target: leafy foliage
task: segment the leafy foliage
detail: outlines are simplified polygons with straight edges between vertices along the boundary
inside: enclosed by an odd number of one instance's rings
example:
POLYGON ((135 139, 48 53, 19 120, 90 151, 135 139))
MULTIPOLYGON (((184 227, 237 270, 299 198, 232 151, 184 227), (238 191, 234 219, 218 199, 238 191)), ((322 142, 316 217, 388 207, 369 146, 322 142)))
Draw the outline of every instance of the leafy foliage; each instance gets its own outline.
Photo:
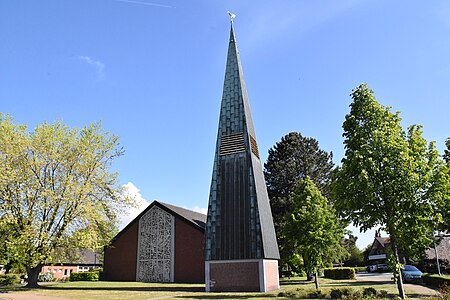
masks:
POLYGON ((338 256, 342 251, 341 242, 343 238, 343 229, 337 217, 333 208, 329 205, 327 200, 321 193, 312 180, 308 176, 306 179, 300 182, 292 197, 294 207, 291 215, 287 218, 285 230, 285 236, 293 242, 293 251, 302 256, 304 264, 305 271, 310 274, 316 274, 318 269, 329 265, 335 260, 339 258, 338 256))
POLYGON ((117 183, 117 175, 109 170, 114 159, 122 155, 123 151, 119 146, 117 137, 102 131, 100 124, 94 124, 81 129, 72 129, 59 122, 52 124, 44 123, 38 126, 30 133, 25 125, 16 125, 9 116, 0 115, 0 228, 8 228, 11 233, 4 238, 7 251, 10 259, 26 265, 30 285, 37 285, 37 275, 43 262, 48 261, 57 247, 75 247, 95 249, 106 244, 116 231, 117 216, 126 207, 133 204, 132 199, 120 197, 120 188, 117 183))
POLYGON ((344 266, 364 266, 364 257, 363 253, 356 245, 357 237, 353 235, 351 231, 347 229, 344 233, 345 237, 342 243, 342 244, 344 248, 348 254, 344 259, 343 262, 344 266))
POLYGON ((444 150, 444 154, 443 157, 446 162, 450 164, 450 138, 447 138, 445 144, 447 149, 444 150))
POLYGON ((324 271, 324 276, 325 278, 336 279, 356 279, 355 269, 346 267, 344 268, 325 268, 324 271))
POLYGON ((389 233, 392 247, 394 265, 390 266, 397 271, 396 276, 399 280, 399 293, 403 299, 404 295, 401 279, 398 272, 401 268, 398 252, 398 248, 411 257, 418 256, 432 243, 432 232, 442 221, 442 215, 448 194, 441 161, 433 143, 428 144, 422 136, 421 127, 413 124, 406 133, 401 127, 399 113, 392 113, 390 107, 385 107, 376 101, 373 92, 365 83, 353 90, 351 109, 344 122, 345 154, 342 165, 336 173, 333 191, 337 209, 346 219, 365 230, 378 226, 389 233))
POLYGON ((16 274, 0 274, 0 286, 6 286, 18 284, 20 283, 20 279, 18 275, 16 274))
POLYGON ((329 186, 331 178, 330 174, 333 168, 332 154, 324 151, 319 148, 318 141, 313 138, 304 137, 298 132, 292 132, 282 137, 281 142, 277 142, 273 148, 269 150, 269 154, 264 171, 276 233, 281 257, 284 262, 288 262, 293 254, 291 242, 285 238, 283 234, 286 219, 293 210, 294 205, 290 196, 295 190, 299 181, 305 179, 308 175, 326 197, 329 193, 329 186))
POLYGON ((99 272, 91 271, 93 272, 72 272, 70 275, 70 281, 98 281, 99 279, 99 272))

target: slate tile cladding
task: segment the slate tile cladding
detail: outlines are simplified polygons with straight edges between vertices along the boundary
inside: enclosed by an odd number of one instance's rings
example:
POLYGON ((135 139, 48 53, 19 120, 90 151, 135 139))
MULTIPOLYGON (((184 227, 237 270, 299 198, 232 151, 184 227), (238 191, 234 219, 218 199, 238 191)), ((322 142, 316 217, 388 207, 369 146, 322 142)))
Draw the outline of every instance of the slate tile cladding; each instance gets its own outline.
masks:
POLYGON ((223 260, 263 258, 278 259, 279 255, 267 193, 256 141, 252 118, 240 60, 234 34, 233 26, 231 26, 226 68, 219 122, 218 132, 208 208, 208 213, 205 236, 205 260, 223 260), (243 136, 243 141, 237 137, 243 136))

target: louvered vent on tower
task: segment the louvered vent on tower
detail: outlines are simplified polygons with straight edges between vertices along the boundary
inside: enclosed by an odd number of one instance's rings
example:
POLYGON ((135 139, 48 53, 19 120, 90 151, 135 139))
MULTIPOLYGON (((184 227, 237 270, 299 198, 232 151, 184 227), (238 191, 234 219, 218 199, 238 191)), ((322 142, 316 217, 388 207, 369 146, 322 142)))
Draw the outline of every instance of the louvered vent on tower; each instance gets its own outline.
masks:
POLYGON ((259 158, 257 159, 261 158, 259 156, 259 152, 258 147, 256 141, 253 137, 253 136, 250 135, 250 139, 251 149, 252 153, 256 155, 259 158))
POLYGON ((220 151, 220 155, 227 155, 245 151, 244 133, 238 133, 236 134, 223 135, 221 138, 220 151))

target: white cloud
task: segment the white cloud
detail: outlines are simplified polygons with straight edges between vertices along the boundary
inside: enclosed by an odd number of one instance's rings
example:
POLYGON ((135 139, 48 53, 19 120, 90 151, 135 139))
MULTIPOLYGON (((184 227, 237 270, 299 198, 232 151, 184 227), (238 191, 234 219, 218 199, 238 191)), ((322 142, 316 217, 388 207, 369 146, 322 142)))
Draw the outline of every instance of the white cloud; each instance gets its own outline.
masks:
POLYGON ((119 230, 121 230, 127 225, 143 211, 150 203, 145 199, 144 199, 140 193, 140 191, 132 182, 128 182, 128 183, 123 185, 123 193, 124 197, 127 196, 135 199, 138 207, 131 208, 123 215, 119 218, 120 222, 119 230))
POLYGON ((88 56, 78 56, 78 59, 87 63, 87 64, 95 67, 97 71, 97 78, 100 80, 104 79, 104 72, 105 66, 102 62, 95 60, 88 56))

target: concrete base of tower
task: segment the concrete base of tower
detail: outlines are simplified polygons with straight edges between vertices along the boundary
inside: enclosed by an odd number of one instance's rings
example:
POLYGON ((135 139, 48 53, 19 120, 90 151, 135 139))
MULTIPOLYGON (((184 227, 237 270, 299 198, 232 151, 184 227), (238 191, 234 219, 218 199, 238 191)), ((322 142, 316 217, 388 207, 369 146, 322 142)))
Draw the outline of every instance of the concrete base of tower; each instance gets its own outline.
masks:
POLYGON ((248 260, 232 260, 210 261, 205 261, 205 283, 207 292, 225 291, 242 292, 266 292, 279 289, 278 260, 260 259, 250 259, 248 260))

